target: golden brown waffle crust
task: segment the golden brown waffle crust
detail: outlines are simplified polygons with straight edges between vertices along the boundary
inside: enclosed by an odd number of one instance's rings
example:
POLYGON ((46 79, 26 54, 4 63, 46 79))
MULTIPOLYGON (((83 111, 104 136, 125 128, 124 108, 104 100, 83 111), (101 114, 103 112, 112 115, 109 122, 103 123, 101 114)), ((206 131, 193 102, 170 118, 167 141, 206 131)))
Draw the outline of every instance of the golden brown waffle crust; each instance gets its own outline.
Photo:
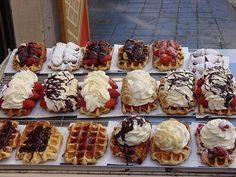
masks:
POLYGON ((184 124, 189 132, 190 134, 190 139, 187 145, 183 148, 181 152, 177 153, 168 151, 164 151, 159 148, 154 141, 154 139, 152 136, 151 140, 150 151, 151 157, 152 159, 157 161, 158 162, 162 165, 177 165, 181 164, 186 161, 189 157, 191 152, 190 143, 191 145, 191 136, 190 129, 188 124, 184 124))
MULTIPOLYGON (((197 154, 199 154, 201 159, 201 162, 206 165, 213 167, 226 167, 230 166, 233 162, 233 160, 229 158, 225 157, 219 158, 221 157, 215 157, 213 164, 210 160, 209 161, 207 150, 208 152, 208 150, 203 144, 201 141, 200 137, 200 133, 195 133, 197 148, 197 154), (224 161, 224 163, 222 164, 218 163, 218 160, 224 161)), ((235 155, 236 153, 236 149, 235 147, 233 154, 235 155)))
POLYGON ((131 70, 142 69, 147 65, 149 58, 149 46, 147 45, 145 45, 145 49, 147 50, 147 56, 146 56, 144 61, 143 62, 139 62, 138 66, 134 65, 131 61, 131 64, 129 64, 129 61, 131 60, 122 60, 123 56, 122 58, 123 52, 123 47, 120 47, 118 50, 117 66, 121 69, 126 70, 131 70))
POLYGON ((208 113, 215 114, 219 116, 226 115, 228 116, 236 114, 236 107, 234 108, 229 107, 228 109, 222 110, 212 110, 208 108, 204 108, 202 105, 198 104, 198 110, 200 114, 208 113))
POLYGON ((122 161, 129 163, 138 163, 140 164, 146 159, 149 148, 150 140, 148 140, 145 142, 138 145, 132 146, 132 148, 135 152, 135 153, 127 158, 127 156, 125 152, 124 151, 124 145, 123 147, 119 144, 115 138, 114 130, 112 133, 110 140, 110 146, 112 153, 115 157, 117 157, 121 158, 122 161))
POLYGON ((42 108, 49 112, 54 113, 61 113, 72 112, 74 111, 67 108, 61 109, 63 110, 57 111, 57 112, 48 108, 44 109, 46 108, 42 108))
POLYGON ((162 109, 166 114, 173 115, 184 115, 194 110, 195 106, 195 100, 193 96, 192 99, 192 100, 190 104, 190 107, 173 107, 167 104, 169 103, 167 102, 166 98, 168 95, 168 93, 164 90, 164 86, 165 82, 166 82, 164 77, 163 76, 160 80, 160 85, 158 91, 158 96, 160 104, 160 105, 162 109))
POLYGON ((109 113, 111 110, 112 109, 104 107, 96 108, 93 112, 89 112, 85 107, 80 107, 80 113, 86 115, 86 116, 90 116, 95 118, 98 117, 103 114, 109 113))
POLYGON ((28 164, 37 164, 48 161, 49 160, 56 160, 60 151, 63 140, 63 136, 62 135, 55 126, 51 125, 48 121, 44 122, 31 122, 27 124, 22 135, 17 151, 16 156, 16 160, 23 160, 23 163, 28 164), (51 128, 51 134, 47 144, 47 146, 45 150, 41 152, 32 152, 34 153, 26 152, 21 152, 21 154, 19 150, 23 145, 24 147, 24 143, 27 139, 28 134, 38 126, 40 126, 41 124, 44 128, 49 127, 51 128))
POLYGON ((30 114, 32 110, 33 109, 25 109, 21 108, 23 109, 2 109, 5 114, 9 117, 14 117, 15 116, 19 117, 22 116, 26 116, 30 114))
MULTIPOLYGON (((67 164, 82 165, 92 164, 96 164, 99 158, 100 158, 105 154, 107 147, 108 140, 108 136, 106 131, 107 129, 103 125, 99 123, 87 122, 77 122, 68 127, 69 133, 67 140, 65 151, 63 155, 64 162, 67 164), (79 128, 81 128, 84 126, 88 126, 92 129, 87 130, 87 134, 88 133, 90 132, 88 131, 95 132, 91 130, 95 127, 98 128, 97 133, 96 140, 94 145, 99 148, 95 149, 98 150, 92 155, 95 155, 91 158, 83 156, 83 158, 79 159, 78 160, 76 154, 77 148, 80 144, 80 142, 77 142, 71 143, 71 139, 74 137, 72 136, 73 132, 76 132, 77 133, 79 128), (99 144, 99 142, 98 141, 102 139, 104 142, 103 144, 99 144), (73 154, 75 155, 71 155, 71 153, 73 154)), ((83 131, 86 132, 86 130, 83 131)), ((84 151, 86 150, 84 149, 83 149, 84 151)), ((87 143, 87 138, 86 141, 87 143)))
MULTIPOLYGON (((0 160, 2 160, 10 157, 12 152, 15 148, 17 148, 18 145, 20 140, 20 133, 18 125, 19 123, 16 121, 10 121, 14 128, 15 128, 16 132, 11 134, 10 138, 9 136, 9 141, 8 145, 4 148, 0 150, 0 160)), ((2 120, 4 121, 0 121, 0 127, 2 127, 3 123, 4 125, 6 121, 2 120)))
POLYGON ((164 65, 160 62, 160 58, 154 55, 154 50, 156 50, 156 48, 152 43, 152 47, 153 55, 152 53, 153 59, 153 67, 154 67, 161 71, 167 71, 171 70, 176 69, 182 66, 184 62, 184 55, 182 47, 180 47, 177 49, 178 55, 175 60, 175 62, 170 62, 169 65, 164 65))
POLYGON ((157 102, 158 98, 157 97, 153 98, 154 100, 153 102, 143 105, 139 106, 135 106, 131 105, 131 96, 130 91, 128 86, 128 82, 126 78, 123 78, 122 83, 121 95, 122 109, 123 113, 129 112, 133 113, 134 112, 144 112, 149 113, 157 109, 157 102), (142 107, 147 107, 147 109, 145 110, 142 109, 142 107), (129 109, 126 108, 129 107, 129 109))
POLYGON ((13 56, 13 69, 17 70, 18 71, 24 70, 28 69, 33 72, 36 72, 41 70, 43 65, 46 60, 47 50, 44 44, 42 43, 37 43, 41 45, 41 56, 38 64, 32 64, 34 65, 27 67, 29 66, 23 65, 25 66, 20 66, 20 64, 16 59, 16 55, 13 56))

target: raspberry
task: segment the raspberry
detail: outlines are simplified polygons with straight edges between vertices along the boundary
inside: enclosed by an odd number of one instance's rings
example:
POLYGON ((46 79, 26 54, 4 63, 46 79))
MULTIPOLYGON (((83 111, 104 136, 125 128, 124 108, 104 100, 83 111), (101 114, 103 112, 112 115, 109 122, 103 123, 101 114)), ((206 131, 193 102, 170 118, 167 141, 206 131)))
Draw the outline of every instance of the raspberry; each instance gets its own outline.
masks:
POLYGON ((226 150, 224 148, 220 147, 215 147, 214 150, 214 154, 219 157, 224 157, 228 154, 226 150))

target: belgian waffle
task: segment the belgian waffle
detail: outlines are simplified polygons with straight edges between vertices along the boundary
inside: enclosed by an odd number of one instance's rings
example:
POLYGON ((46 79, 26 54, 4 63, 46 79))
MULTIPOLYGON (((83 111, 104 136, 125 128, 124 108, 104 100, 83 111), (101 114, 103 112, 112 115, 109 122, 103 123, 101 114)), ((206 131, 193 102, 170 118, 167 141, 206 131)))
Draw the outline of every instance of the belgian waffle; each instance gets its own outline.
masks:
POLYGON ((89 112, 86 108, 87 107, 80 107, 80 113, 86 115, 87 116, 98 117, 102 114, 105 114, 110 112, 111 110, 112 109, 104 107, 96 108, 93 112, 89 112))
MULTIPOLYGON (((157 160, 161 165, 178 165, 182 163, 186 160, 187 160, 191 152, 190 144, 191 140, 191 138, 188 143, 182 150, 182 151, 177 153, 169 151, 164 151, 162 150, 155 144, 154 139, 152 136, 150 146, 151 157, 153 160, 157 160)), ((189 126, 186 124, 184 124, 188 130, 190 132, 189 126)))
POLYGON ((31 122, 27 124, 22 135, 19 146, 17 150, 16 156, 16 160, 23 160, 24 163, 31 164, 38 164, 42 162, 45 162, 49 160, 56 160, 62 144, 63 137, 56 127, 52 125, 48 122, 47 121, 45 122, 31 122))
POLYGON ((40 45, 41 49, 41 53, 40 58, 38 63, 35 63, 30 66, 26 66, 26 65, 21 66, 19 62, 18 62, 15 54, 13 57, 13 64, 12 62, 13 69, 17 70, 18 71, 24 70, 28 69, 33 72, 39 71, 41 70, 43 65, 46 60, 47 50, 44 44, 42 43, 38 43, 36 44, 40 45))
POLYGON ((99 158, 103 156, 106 150, 107 146, 108 137, 106 131, 106 127, 98 123, 86 122, 77 122, 69 127, 69 135, 67 139, 66 149, 64 155, 63 154, 64 161, 65 163, 70 164, 75 164, 73 165, 81 164, 85 165, 90 164, 95 164, 98 160, 99 158))
POLYGON ((21 108, 23 109, 2 109, 5 114, 9 117, 17 116, 18 117, 22 116, 26 116, 30 114, 32 110, 33 109, 25 109, 21 108))
MULTIPOLYGON (((103 70, 104 71, 109 70, 111 65, 111 61, 107 61, 106 63, 98 64, 100 65, 92 64, 83 64, 83 67, 86 69, 93 70, 91 71, 103 70)), ((112 52, 110 55, 112 56, 112 52)))
POLYGON ((20 139, 20 134, 18 126, 18 122, 14 121, 10 121, 5 120, 1 121, 0 122, 0 160, 2 160, 10 157, 11 156, 11 152, 17 147, 20 139))
POLYGON ((236 107, 232 108, 230 108, 222 110, 212 110, 208 108, 204 108, 203 106, 199 104, 198 107, 199 112, 200 114, 209 113, 215 114, 219 116, 226 115, 228 116, 236 114, 236 107))

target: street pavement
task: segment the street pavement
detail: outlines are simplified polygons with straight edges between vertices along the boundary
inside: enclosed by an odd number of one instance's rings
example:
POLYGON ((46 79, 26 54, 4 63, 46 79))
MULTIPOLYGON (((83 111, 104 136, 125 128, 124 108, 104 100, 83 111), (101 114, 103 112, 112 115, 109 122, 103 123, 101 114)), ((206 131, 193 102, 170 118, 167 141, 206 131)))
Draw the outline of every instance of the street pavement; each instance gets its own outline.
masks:
POLYGON ((187 46, 192 49, 201 48, 236 48, 236 16, 234 0, 155 0, 88 0, 90 24, 91 40, 95 40, 104 39, 113 44, 117 43, 122 44, 129 38, 140 39, 150 44, 153 40, 166 39, 176 39, 183 46, 187 46))

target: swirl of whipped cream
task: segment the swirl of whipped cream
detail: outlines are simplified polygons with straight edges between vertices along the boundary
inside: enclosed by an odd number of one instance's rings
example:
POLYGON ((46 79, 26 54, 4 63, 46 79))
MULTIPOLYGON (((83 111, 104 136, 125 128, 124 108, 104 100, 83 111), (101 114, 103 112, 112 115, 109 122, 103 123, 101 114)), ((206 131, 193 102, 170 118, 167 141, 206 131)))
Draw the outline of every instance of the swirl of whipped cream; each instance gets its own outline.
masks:
POLYGON ((178 153, 178 152, 182 151, 185 146, 187 145, 190 140, 190 134, 185 125, 178 121, 174 119, 170 119, 166 121, 164 121, 158 125, 155 132, 153 136, 155 144, 162 150, 165 151, 169 151, 178 153))
POLYGON ((17 73, 13 76, 11 81, 6 85, 5 84, 1 93, 1 96, 3 99, 4 100, 1 106, 4 109, 21 109, 23 106, 23 101, 26 99, 30 98, 32 95, 32 88, 34 87, 34 83, 38 81, 37 75, 31 71, 29 70, 23 70, 17 73))
POLYGON ((174 71, 170 72, 169 72, 165 78, 164 89, 167 93, 166 99, 168 104, 169 105, 175 107, 189 107, 191 102, 193 99, 193 94, 194 80, 193 73, 189 71, 182 69, 174 71))
POLYGON ((88 74, 83 83, 81 86, 82 87, 81 94, 81 95, 84 99, 86 103, 86 107, 88 111, 93 112, 96 108, 103 107, 108 100, 110 100, 110 95, 108 91, 108 88, 111 88, 110 84, 108 83, 109 79, 108 75, 107 77, 104 71, 95 71, 88 73, 88 74))
POLYGON ((234 126, 228 121, 224 119, 215 119, 210 121, 205 125, 204 125, 200 132, 200 138, 205 147, 209 149, 213 149, 213 148, 218 146, 222 147, 226 149, 231 149, 235 147, 236 134, 236 130, 234 126))
POLYGON ((145 105, 143 104, 151 103, 155 101, 157 97, 157 84, 155 79, 151 77, 149 73, 145 71, 141 70, 133 70, 135 71, 128 72, 126 77, 128 84, 128 88, 129 88, 132 100, 130 104, 136 106, 145 105))
POLYGON ((136 116, 132 116, 126 118, 115 127, 115 130, 114 135, 118 142, 122 145, 134 146, 139 144, 144 143, 149 140, 151 133, 151 125, 145 118, 136 116))

